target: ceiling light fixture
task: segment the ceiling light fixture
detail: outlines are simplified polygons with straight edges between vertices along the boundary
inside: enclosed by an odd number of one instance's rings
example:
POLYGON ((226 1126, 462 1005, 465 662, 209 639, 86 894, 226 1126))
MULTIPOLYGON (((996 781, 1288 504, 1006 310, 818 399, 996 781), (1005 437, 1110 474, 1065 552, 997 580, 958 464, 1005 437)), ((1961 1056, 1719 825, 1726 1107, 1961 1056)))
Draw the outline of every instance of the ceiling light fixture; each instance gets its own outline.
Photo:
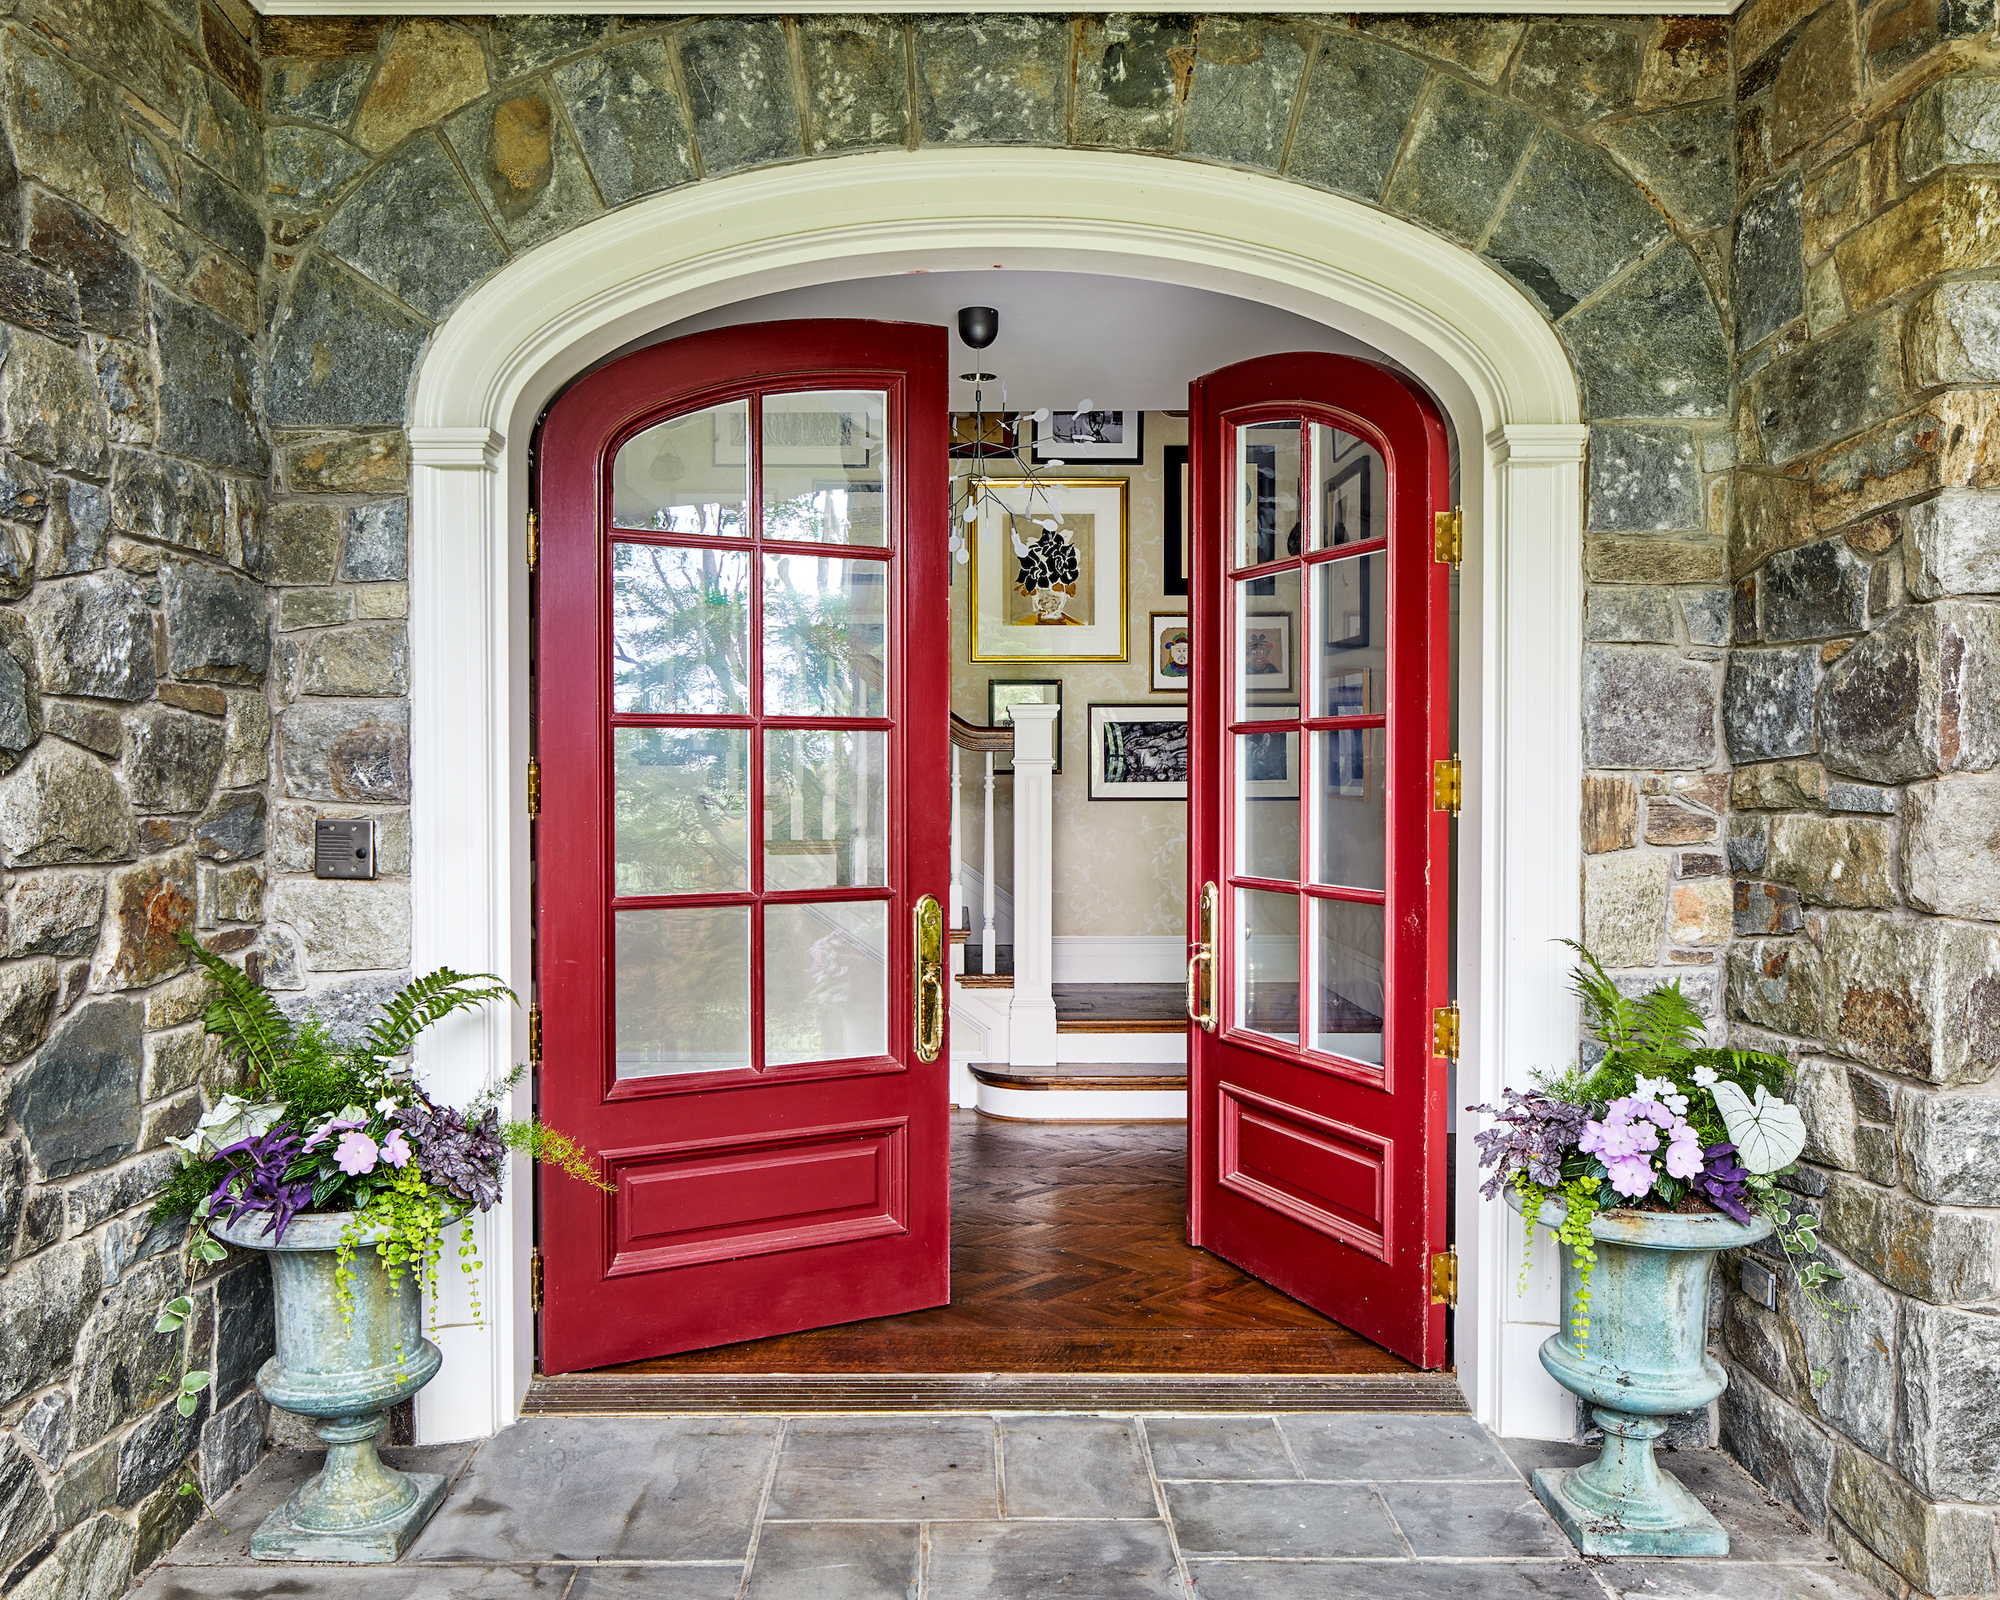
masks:
MULTIPOLYGON (((1022 422, 1045 424, 1052 420, 1049 408, 1039 408, 1025 418, 1006 410, 1005 384, 991 371, 975 370, 959 374, 960 381, 975 385, 971 453, 968 473, 952 479, 949 512, 949 548, 956 563, 969 561, 969 546, 981 519, 992 519, 1009 530, 1015 556, 1026 560, 1035 545, 1046 539, 1056 539, 1066 546, 1074 542, 1072 534, 1063 525, 1063 510, 1053 486, 1022 451, 1033 435, 1023 436, 1022 422), (993 489, 987 462, 995 458, 1007 461, 1010 480, 1025 484, 1025 498, 1018 504, 1007 504, 993 489), (990 445, 984 407, 984 385, 1000 383, 1000 408, 994 419, 995 440, 990 445), (1034 541, 1025 541, 1009 524, 1016 516, 1042 529, 1034 541)), ((970 350, 985 351, 998 337, 1001 316, 995 307, 962 307, 956 315, 959 338, 970 350)), ((1066 463, 1051 459, 1044 465, 1060 469, 1066 463)), ((1077 409, 1091 409, 1088 399, 1077 409)))

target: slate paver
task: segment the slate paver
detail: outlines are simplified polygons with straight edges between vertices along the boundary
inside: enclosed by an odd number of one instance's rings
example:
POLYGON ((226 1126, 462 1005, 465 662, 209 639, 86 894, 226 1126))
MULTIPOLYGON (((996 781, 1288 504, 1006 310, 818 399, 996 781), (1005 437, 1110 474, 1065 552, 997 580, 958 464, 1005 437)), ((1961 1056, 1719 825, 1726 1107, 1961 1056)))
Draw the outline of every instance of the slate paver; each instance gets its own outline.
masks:
POLYGON ((1136 1424, 1132 1419, 1053 1415, 1002 1419, 1000 1426, 1003 1456, 1002 1513, 1005 1518, 1053 1518, 1154 1519, 1160 1514, 1136 1424))
POLYGON ((1182 1551, 1188 1555, 1328 1557, 1406 1557, 1409 1552, 1372 1486, 1338 1484, 1172 1483, 1165 1485, 1170 1516, 1182 1551))
POLYGON ((1044 1522, 937 1523, 932 1529, 925 1584, 927 1600, 1008 1600, 1057 1595, 1076 1595, 1101 1600, 1179 1600, 1184 1595, 1168 1531, 1158 1522, 1044 1522))
POLYGON ((1208 1416, 1188 1418, 1147 1418, 1144 1425, 1155 1469, 1160 1478, 1218 1480, 1237 1479, 1282 1480, 1300 1476, 1276 1421, 1269 1417, 1208 1416))
MULTIPOLYGON (((712 1566, 584 1566, 576 1569, 576 1581, 562 1600, 736 1600, 743 1580, 741 1563, 712 1566)), ((485 1600, 477 1591, 468 1591, 469 1600, 485 1600)))
POLYGON ((1365 1414, 1287 1415, 1277 1423, 1290 1444, 1302 1475, 1310 1479, 1375 1481, 1513 1479, 1517 1469, 1493 1437, 1469 1417, 1387 1416, 1365 1414))
POLYGON ((1616 1600, 1881 1600, 1881 1591, 1830 1561, 1817 1565, 1768 1563, 1671 1561, 1653 1560, 1606 1563, 1597 1573, 1616 1600))
POLYGON ((1397 1562, 1199 1561, 1190 1563, 1196 1600, 1375 1600, 1605 1600, 1603 1591, 1579 1559, 1560 1562, 1397 1562))
POLYGON ((1562 1557, 1574 1549, 1526 1483, 1519 1481, 1455 1483, 1443 1494, 1431 1484, 1394 1483, 1381 1485, 1379 1490, 1416 1557, 1562 1557))
POLYGON ((404 1565, 364 1567, 259 1563, 254 1565, 157 1566, 135 1594, 143 1600, 287 1600, 472 1600, 565 1600, 575 1569, 568 1565, 502 1566, 474 1565, 424 1569, 404 1565))
POLYGON ((796 1419, 787 1430, 765 1514, 771 1518, 810 1520, 857 1518, 902 1521, 943 1518, 996 1518, 999 1514, 994 1425, 990 1418, 877 1417, 796 1419))
POLYGON ((922 1527, 914 1523, 767 1523, 761 1531, 746 1600, 897 1600, 917 1593, 922 1527))

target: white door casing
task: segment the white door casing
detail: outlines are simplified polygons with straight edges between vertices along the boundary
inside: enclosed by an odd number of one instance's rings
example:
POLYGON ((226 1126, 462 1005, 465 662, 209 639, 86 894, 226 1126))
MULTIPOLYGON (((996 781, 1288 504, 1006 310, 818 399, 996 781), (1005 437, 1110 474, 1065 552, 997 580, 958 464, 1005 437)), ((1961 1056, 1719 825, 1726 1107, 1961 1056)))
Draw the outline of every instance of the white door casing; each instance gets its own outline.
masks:
MULTIPOLYGON (((1576 1020, 1558 939, 1577 936, 1580 920, 1582 426, 1576 377, 1550 325, 1509 282, 1467 250, 1359 203, 1258 174, 1082 150, 940 150, 859 155, 760 170, 667 192, 599 218, 522 256, 466 298, 439 330, 419 369, 410 412, 414 966, 490 970, 529 994, 527 596, 524 539, 530 435, 539 412, 563 385, 604 356, 664 326, 745 298, 818 283, 918 270, 1025 269, 1102 273, 1216 290, 1278 306, 1369 342, 1426 382, 1467 444, 1460 489, 1466 529, 1459 673, 1464 784, 1455 983, 1466 1043, 1453 1094, 1462 1109, 1575 1054, 1576 1020)), ((1557 1316, 1548 1254, 1541 1249, 1526 1300, 1515 1293, 1521 1235, 1512 1213, 1478 1200, 1470 1117, 1459 1114, 1457 1237, 1462 1263, 1455 1359, 1476 1416, 1507 1433, 1567 1438, 1574 1414, 1534 1356, 1557 1316)), ((517 1162, 507 1202, 477 1222, 481 1268, 448 1284, 437 1317, 446 1366, 418 1398, 418 1436, 426 1442, 483 1436, 514 1420, 532 1372, 527 1174, 517 1162)), ((526 1059, 526 1014, 493 1012, 445 1023, 422 1044, 420 1061, 441 1095, 464 1099, 526 1059)), ((516 1115, 531 1104, 526 1083, 515 1090, 516 1115)))

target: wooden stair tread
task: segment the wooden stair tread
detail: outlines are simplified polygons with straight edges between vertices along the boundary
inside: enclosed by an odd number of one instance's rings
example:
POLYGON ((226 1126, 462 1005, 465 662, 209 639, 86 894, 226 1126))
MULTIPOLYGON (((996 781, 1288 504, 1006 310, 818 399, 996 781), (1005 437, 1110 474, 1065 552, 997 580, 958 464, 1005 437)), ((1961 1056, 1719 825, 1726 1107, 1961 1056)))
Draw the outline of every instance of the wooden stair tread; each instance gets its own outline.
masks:
POLYGON ((976 1081, 995 1087, 1025 1090, 1105 1090, 1112 1091, 1185 1090, 1186 1070, 1169 1065, 1131 1064, 1066 1063, 1052 1067, 973 1064, 970 1069, 976 1081))

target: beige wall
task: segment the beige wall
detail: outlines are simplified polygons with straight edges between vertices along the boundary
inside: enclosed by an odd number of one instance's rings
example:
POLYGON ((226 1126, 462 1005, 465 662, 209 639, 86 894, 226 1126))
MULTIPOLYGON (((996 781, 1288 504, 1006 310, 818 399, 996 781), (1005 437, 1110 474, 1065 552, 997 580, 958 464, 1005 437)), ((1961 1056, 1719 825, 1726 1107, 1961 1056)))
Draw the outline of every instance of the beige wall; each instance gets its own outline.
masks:
MULTIPOLYGON (((1186 443, 1186 418, 1148 411, 1144 424, 1144 462, 1141 466, 1068 463, 1059 476, 1129 479, 1128 582, 1128 659, 1121 663, 975 663, 971 660, 969 568, 956 567, 952 595, 952 704, 957 714, 979 724, 987 720, 987 685, 991 678, 1051 677, 1063 680, 1062 771, 1054 780, 1055 932, 1056 936, 1180 936, 1185 926, 1186 808, 1182 802, 1088 800, 1088 705, 1093 702, 1156 702, 1185 705, 1186 696, 1148 692, 1149 617, 1154 612, 1187 612, 1188 599, 1164 595, 1165 448, 1186 443)), ((965 757, 964 857, 976 869, 981 855, 978 758, 965 757)), ((996 820, 1000 886, 1010 884, 1011 779, 997 784, 1002 808, 996 820)), ((980 912, 971 908, 975 932, 980 912)))

